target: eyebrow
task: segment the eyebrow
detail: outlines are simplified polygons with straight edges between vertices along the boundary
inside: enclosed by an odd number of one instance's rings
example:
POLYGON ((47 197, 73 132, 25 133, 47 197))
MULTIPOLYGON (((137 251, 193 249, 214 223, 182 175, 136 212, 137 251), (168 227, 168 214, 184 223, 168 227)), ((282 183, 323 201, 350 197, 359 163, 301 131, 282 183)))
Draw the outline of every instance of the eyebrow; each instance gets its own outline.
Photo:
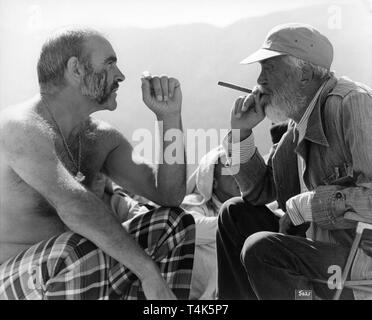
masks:
POLYGON ((117 57, 115 56, 110 56, 104 60, 104 64, 105 63, 117 62, 117 57))
POLYGON ((272 61, 269 61, 269 59, 264 59, 266 60, 261 61, 261 65, 265 65, 270 66, 272 65, 272 61))

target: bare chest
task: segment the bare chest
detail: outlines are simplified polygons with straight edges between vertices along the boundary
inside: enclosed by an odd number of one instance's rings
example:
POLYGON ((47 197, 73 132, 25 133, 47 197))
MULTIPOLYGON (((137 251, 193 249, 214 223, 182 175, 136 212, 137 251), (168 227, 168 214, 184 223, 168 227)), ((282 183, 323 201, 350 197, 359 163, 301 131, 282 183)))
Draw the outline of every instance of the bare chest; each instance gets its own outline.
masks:
POLYGON ((109 152, 109 146, 105 140, 97 134, 90 132, 84 132, 77 137, 67 140, 65 144, 61 138, 57 138, 55 144, 57 154, 61 161, 69 172, 76 177, 79 171, 85 179, 81 183, 88 187, 89 187, 97 174, 101 172, 103 169, 106 158, 109 152))

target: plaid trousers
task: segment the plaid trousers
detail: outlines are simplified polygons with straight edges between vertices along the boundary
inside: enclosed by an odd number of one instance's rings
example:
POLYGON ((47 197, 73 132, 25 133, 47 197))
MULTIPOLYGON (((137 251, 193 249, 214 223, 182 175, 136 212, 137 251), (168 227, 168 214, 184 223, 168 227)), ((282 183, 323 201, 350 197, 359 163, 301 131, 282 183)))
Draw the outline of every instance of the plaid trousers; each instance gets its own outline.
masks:
MULTIPOLYGON (((0 299, 69 299, 145 299, 140 281, 133 272, 106 254, 87 239, 73 232, 68 232, 39 243, 24 251, 0 265, 0 299)), ((193 265, 195 241, 195 227, 193 217, 178 208, 159 208, 137 216, 122 225, 128 231, 157 264, 163 277, 178 299, 189 299, 191 276, 193 265)))

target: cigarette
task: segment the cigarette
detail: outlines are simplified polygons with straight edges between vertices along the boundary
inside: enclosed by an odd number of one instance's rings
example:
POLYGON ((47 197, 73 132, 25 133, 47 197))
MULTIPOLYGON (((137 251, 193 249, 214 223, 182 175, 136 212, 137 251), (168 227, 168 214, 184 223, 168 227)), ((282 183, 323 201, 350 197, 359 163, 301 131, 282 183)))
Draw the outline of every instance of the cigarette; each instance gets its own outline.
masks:
POLYGON ((144 71, 142 74, 143 77, 146 78, 151 78, 151 73, 148 71, 144 71))
POLYGON ((233 89, 239 91, 241 91, 247 93, 252 93, 252 90, 247 88, 242 87, 232 84, 224 82, 219 81, 218 84, 218 85, 233 89))

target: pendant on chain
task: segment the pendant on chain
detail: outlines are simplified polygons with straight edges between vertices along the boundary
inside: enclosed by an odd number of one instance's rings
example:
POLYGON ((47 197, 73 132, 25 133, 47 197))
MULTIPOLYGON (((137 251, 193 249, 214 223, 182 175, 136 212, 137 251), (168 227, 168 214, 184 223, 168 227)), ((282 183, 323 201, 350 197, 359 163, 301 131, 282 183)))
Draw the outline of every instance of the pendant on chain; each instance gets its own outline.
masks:
POLYGON ((75 177, 76 180, 80 183, 81 183, 85 180, 85 176, 82 172, 78 171, 75 177))

